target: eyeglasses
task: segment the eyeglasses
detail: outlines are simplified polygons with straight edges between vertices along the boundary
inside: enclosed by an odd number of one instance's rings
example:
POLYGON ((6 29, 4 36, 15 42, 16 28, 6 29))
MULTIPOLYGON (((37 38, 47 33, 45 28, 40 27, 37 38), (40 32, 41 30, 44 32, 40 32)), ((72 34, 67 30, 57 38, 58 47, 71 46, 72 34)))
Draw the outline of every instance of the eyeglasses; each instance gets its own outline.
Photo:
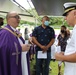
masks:
POLYGON ((12 18, 21 19, 19 15, 14 15, 16 16, 11 16, 8 18, 12 18))

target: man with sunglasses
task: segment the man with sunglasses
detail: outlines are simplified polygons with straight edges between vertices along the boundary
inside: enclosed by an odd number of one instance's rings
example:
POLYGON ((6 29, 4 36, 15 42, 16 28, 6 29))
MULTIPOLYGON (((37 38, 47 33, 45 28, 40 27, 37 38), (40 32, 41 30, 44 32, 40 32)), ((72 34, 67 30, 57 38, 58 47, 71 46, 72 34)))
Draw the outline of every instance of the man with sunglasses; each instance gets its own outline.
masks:
POLYGON ((76 3, 70 2, 66 3, 64 5, 64 12, 63 16, 65 16, 65 19, 69 25, 69 26, 73 26, 74 28, 73 29, 71 38, 69 42, 66 47, 65 52, 66 53, 56 53, 55 56, 57 60, 60 60, 65 62, 65 66, 64 75, 76 75, 76 3))
MULTIPOLYGON (((12 12, 7 13, 6 19, 7 23, 7 25, 3 28, 1 29, 0 34, 0 75, 25 75, 21 72, 23 72, 22 69, 21 62, 22 64, 24 63, 20 61, 22 60, 21 55, 22 57, 22 52, 25 52, 29 50, 30 46, 31 45, 25 44, 24 38, 23 40, 22 36, 18 33, 15 32, 17 31, 16 28, 19 24, 20 20, 20 19, 19 15, 15 12, 14 11, 12 12)), ((26 74, 26 75, 30 75, 29 68, 29 63, 27 55, 28 56, 27 52, 25 55, 26 55, 25 60, 26 58, 26 62, 27 70, 25 70, 26 74)))

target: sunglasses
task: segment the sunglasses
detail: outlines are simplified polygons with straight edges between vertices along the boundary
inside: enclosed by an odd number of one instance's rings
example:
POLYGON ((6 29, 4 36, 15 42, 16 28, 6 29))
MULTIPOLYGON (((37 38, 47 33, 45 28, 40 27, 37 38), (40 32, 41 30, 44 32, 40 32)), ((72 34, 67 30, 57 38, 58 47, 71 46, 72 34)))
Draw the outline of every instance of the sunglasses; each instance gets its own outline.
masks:
POLYGON ((12 18, 21 19, 19 15, 14 15, 16 16, 11 16, 8 18, 12 18))

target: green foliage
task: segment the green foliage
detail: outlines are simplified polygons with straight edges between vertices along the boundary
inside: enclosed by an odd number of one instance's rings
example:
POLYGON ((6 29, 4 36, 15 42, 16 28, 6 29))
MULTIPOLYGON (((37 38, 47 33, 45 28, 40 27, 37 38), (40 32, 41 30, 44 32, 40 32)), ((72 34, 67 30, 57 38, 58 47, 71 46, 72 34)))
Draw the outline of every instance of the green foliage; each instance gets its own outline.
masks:
MULTIPOLYGON (((61 26, 64 25, 70 29, 74 28, 72 27, 70 27, 64 19, 65 18, 61 16, 61 17, 50 16, 49 19, 50 17, 50 26, 51 26, 55 29, 60 29, 61 26)), ((33 10, 27 10, 32 14, 34 14, 34 16, 37 20, 37 25, 35 22, 31 22, 22 20, 20 21, 20 25, 25 24, 32 25, 33 26, 37 26, 41 25, 41 23, 42 17, 40 15, 39 17, 35 9, 31 9, 33 10)), ((5 18, 4 21, 4 25, 8 24, 7 23, 5 18)))
POLYGON ((28 21, 21 20, 20 23, 21 24, 30 24, 28 25, 32 24, 32 22, 28 22, 28 21))
MULTIPOLYGON (((73 29, 73 27, 70 27, 67 23, 65 19, 64 21, 64 17, 57 17, 52 16, 48 17, 50 18, 50 26, 54 28, 55 29, 60 29, 61 26, 64 25, 68 28, 71 29, 73 29)), ((43 17, 39 17, 39 20, 43 19, 41 18, 43 17)), ((40 23, 39 21, 38 25, 42 24, 40 23)))
MULTIPOLYGON (((67 25, 67 24, 63 17, 51 17, 50 15, 49 19, 50 17, 50 25, 56 26, 57 24, 59 26, 64 24, 67 25)), ((42 19, 40 18, 39 18, 40 20, 42 19)))

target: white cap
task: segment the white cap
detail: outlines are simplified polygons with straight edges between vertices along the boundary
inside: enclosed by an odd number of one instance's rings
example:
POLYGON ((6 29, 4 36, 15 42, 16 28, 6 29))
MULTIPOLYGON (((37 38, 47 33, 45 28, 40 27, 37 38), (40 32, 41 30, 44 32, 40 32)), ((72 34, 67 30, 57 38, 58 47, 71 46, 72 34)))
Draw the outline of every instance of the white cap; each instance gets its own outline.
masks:
POLYGON ((69 3, 65 3, 64 6, 66 8, 74 6, 76 6, 76 3, 72 2, 67 2, 69 3))
POLYGON ((66 2, 68 3, 64 3, 64 12, 63 16, 66 16, 67 13, 71 11, 76 9, 76 3, 72 2, 66 2))

